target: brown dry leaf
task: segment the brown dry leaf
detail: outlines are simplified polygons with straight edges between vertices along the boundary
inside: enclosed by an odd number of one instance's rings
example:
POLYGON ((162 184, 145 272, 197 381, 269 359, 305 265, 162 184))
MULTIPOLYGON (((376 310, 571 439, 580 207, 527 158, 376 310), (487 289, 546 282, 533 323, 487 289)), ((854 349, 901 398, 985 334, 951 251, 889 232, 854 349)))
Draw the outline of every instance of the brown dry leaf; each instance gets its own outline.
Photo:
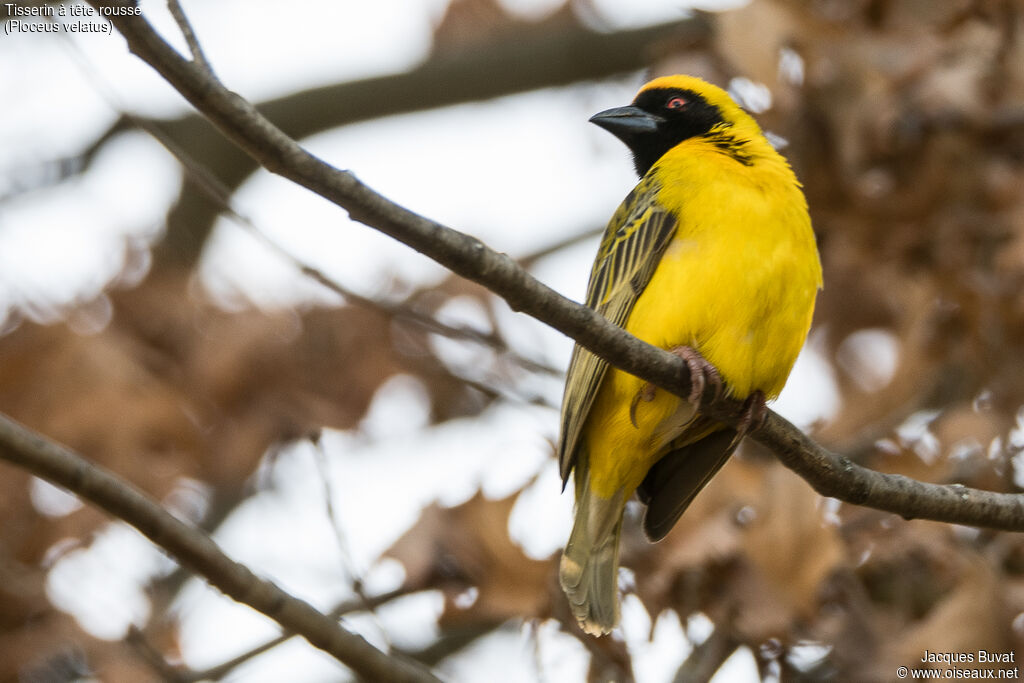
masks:
POLYGON ((960 564, 957 557, 965 548, 965 544, 955 538, 948 525, 923 521, 906 522, 894 516, 868 510, 850 509, 847 513, 849 542, 854 568, 862 585, 876 610, 882 632, 904 629, 930 611, 955 588, 960 572, 960 564))
POLYGON ((730 620, 733 628, 755 642, 788 635, 790 623, 808 618, 815 613, 825 581, 844 563, 846 552, 837 527, 824 522, 819 497, 804 481, 776 463, 733 458, 699 496, 664 542, 645 547, 631 538, 623 562, 637 572, 637 592, 652 615, 674 608, 684 617, 697 609, 730 620))
POLYGON ((764 465, 734 456, 696 498, 665 539, 655 544, 649 544, 638 527, 627 524, 623 532, 622 564, 634 570, 637 576, 636 592, 653 617, 668 609, 676 609, 683 617, 690 612, 707 608, 705 603, 714 599, 710 594, 716 567, 733 561, 742 550, 742 532, 736 516, 757 499, 764 465))
POLYGON ((675 609, 683 620, 698 611, 706 615, 732 639, 750 645, 756 654, 762 644, 774 638, 785 647, 809 639, 840 633, 848 644, 863 647, 872 640, 866 630, 867 614, 847 597, 836 596, 836 582, 840 576, 851 582, 849 551, 839 523, 832 519, 826 521, 821 498, 804 481, 772 460, 746 456, 731 460, 694 502, 668 537, 659 544, 647 545, 633 539, 627 545, 624 563, 636 571, 637 593, 653 616, 665 609, 675 609), (824 611, 821 606, 831 600, 837 607, 824 611))
POLYGON ((68 333, 60 327, 24 326, 5 339, 8 353, 13 345, 22 345, 23 353, 13 358, 5 352, 4 368, 31 368, 31 379, 23 384, 15 384, 2 401, 3 409, 47 435, 93 457, 158 496, 166 495, 178 475, 197 476, 193 455, 199 446, 200 428, 190 415, 191 399, 171 383, 166 382, 146 364, 144 352, 134 341, 110 330, 88 338, 68 333))
MULTIPOLYGON (((456 53, 463 49, 483 46, 498 38, 504 38, 527 26, 535 28, 541 24, 537 22, 525 22, 510 15, 498 0, 452 0, 448 5, 445 15, 434 32, 434 51, 439 54, 456 53)), ((576 21, 566 2, 554 10, 542 21, 553 28, 576 21)))
POLYGON ((838 527, 825 521, 821 506, 822 498, 801 479, 780 465, 774 464, 766 469, 761 497, 753 506, 754 519, 743 528, 743 549, 751 568, 750 583, 737 616, 736 629, 759 640, 786 634, 790 623, 797 623, 813 615, 820 600, 823 584, 845 560, 845 551, 838 527))
MULTIPOLYGON (((1005 613, 1009 618, 1009 626, 1005 634, 1011 641, 1011 649, 1018 653, 1024 650, 1024 612, 1024 580, 1019 567, 1014 567, 1004 574, 1004 593, 1002 597, 1005 613)), ((1017 558, 1024 557, 1024 548, 1017 547, 1017 558)))
POLYGON ((449 508, 433 504, 424 510, 418 522, 384 554, 401 562, 406 567, 406 585, 419 587, 438 586, 445 592, 446 608, 441 620, 443 625, 452 626, 464 623, 492 623, 514 618, 529 619, 550 617, 553 580, 557 567, 556 557, 546 561, 531 560, 508 536, 508 517, 519 494, 498 500, 488 500, 479 492, 466 503, 449 508), (471 586, 479 592, 472 604, 460 607, 460 599, 471 586))
POLYGON ((454 0, 449 3, 444 16, 434 32, 434 48, 436 53, 454 52, 467 47, 475 47, 483 44, 508 30, 509 18, 503 7, 494 0, 454 0))
MULTIPOLYGON (((109 678, 104 675, 106 666, 101 664, 102 669, 95 669, 99 680, 154 680, 150 671, 123 644, 98 640, 82 632, 73 617, 50 609, 34 615, 16 628, 0 630, 0 681, 10 682, 32 680, 52 681, 57 680, 80 679, 86 672, 82 671, 75 677, 69 669, 74 662, 83 662, 87 666, 120 660, 135 668, 138 678, 122 679, 109 678)), ((1 611, 7 609, 4 601, 1 611)))
MULTIPOLYGON (((925 650, 934 652, 975 653, 980 649, 998 652, 1011 652, 1012 644, 1008 627, 1012 615, 1008 614, 1002 595, 1003 585, 998 571, 991 562, 973 553, 961 555, 959 581, 955 588, 920 621, 901 633, 901 638, 888 640, 879 661, 877 673, 880 681, 901 665, 913 666, 920 663, 925 650)), ((964 665, 953 665, 958 669, 964 669, 964 665)), ((935 668, 944 669, 944 665, 938 664, 935 668)))
MULTIPOLYGON (((737 10, 718 13, 715 18, 714 44, 720 53, 725 55, 734 71, 768 87, 772 93, 773 109, 780 110, 783 114, 791 112, 798 99, 797 87, 782 78, 779 67, 780 55, 783 48, 792 48, 799 36, 810 32, 806 14, 792 11, 784 2, 766 1, 751 3, 737 10)), ((813 29, 834 33, 833 29, 817 25, 813 29)))
POLYGON ((934 423, 932 430, 939 442, 945 446, 941 459, 947 464, 948 477, 932 480, 937 482, 953 481, 977 488, 998 491, 1006 489, 1006 469, 1012 469, 1001 453, 994 459, 989 457, 990 446, 995 439, 1005 437, 1011 427, 1002 412, 984 408, 978 410, 971 404, 964 403, 949 407, 934 423))
POLYGON ((357 423, 381 381, 399 369, 389 338, 389 323, 384 316, 356 309, 318 310, 301 316, 288 312, 271 315, 253 311, 230 313, 216 310, 204 302, 177 295, 185 285, 180 281, 156 281, 115 298, 115 320, 106 330, 91 336, 72 335, 62 326, 23 325, 0 340, 0 409, 110 468, 162 499, 180 477, 191 477, 219 486, 239 487, 271 444, 296 438, 322 426, 350 427, 357 423), (152 316, 157 307, 165 317, 152 316))

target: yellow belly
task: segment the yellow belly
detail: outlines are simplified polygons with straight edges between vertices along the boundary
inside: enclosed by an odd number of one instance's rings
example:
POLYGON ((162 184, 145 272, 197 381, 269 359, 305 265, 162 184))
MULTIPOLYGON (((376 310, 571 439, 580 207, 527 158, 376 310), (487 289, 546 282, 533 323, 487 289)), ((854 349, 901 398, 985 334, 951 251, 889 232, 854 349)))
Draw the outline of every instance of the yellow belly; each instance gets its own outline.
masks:
MULTIPOLYGON (((767 201, 761 188, 739 186, 725 178, 685 197, 677 215, 682 216, 678 231, 624 326, 634 335, 664 349, 685 345, 696 348, 719 372, 732 396, 743 399, 758 388, 770 399, 779 394, 808 333, 820 277, 816 248, 802 200, 767 201)), ((653 400, 636 403, 635 426, 630 418, 630 407, 645 382, 629 374, 610 367, 595 399, 582 434, 589 461, 590 485, 595 493, 607 499, 621 490, 629 497, 655 462, 663 455, 668 444, 682 433, 695 410, 689 403, 663 390, 657 390, 653 400)))

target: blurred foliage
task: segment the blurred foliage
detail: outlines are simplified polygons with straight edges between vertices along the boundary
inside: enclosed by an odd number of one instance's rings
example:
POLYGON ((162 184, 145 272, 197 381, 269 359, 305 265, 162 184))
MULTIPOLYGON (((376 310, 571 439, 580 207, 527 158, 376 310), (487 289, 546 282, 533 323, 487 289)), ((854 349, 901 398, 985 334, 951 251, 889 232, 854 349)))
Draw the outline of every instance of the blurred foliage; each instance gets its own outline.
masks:
MULTIPOLYGON (((774 106, 759 117, 766 128, 790 141, 786 150, 805 185, 823 257, 827 285, 820 298, 813 336, 832 365, 843 406, 836 418, 814 429, 815 438, 873 468, 936 482, 1018 492, 1013 461, 1024 445, 1024 4, 1016 0, 757 0, 745 9, 714 15, 712 41, 681 51, 661 45, 651 73, 688 72, 722 84, 740 76, 769 86, 774 106), (899 354, 894 373, 878 382, 877 360, 855 334, 868 329, 888 334, 899 354), (915 419, 928 430, 900 429, 915 419)), ((465 383, 436 356, 424 328, 404 322, 400 310, 351 305, 272 314, 217 309, 190 287, 192 271, 159 266, 132 289, 111 289, 112 321, 98 334, 80 337, 63 325, 21 324, 0 339, 0 410, 95 459, 162 500, 184 476, 208 484, 213 496, 203 525, 212 530, 251 493, 251 475, 268 448, 314 434, 323 426, 349 428, 357 425, 377 387, 396 372, 415 375, 430 392, 433 423, 478 413, 502 392, 465 383)), ((622 562, 635 573, 633 590, 653 617, 667 610, 710 618, 715 630, 682 664, 676 680, 706 680, 737 647, 750 647, 763 675, 793 680, 889 680, 897 665, 917 663, 924 652, 1024 651, 1024 542, 1020 535, 901 520, 887 513, 827 502, 769 456, 749 446, 722 470, 663 543, 647 545, 635 519, 627 519, 622 562), (812 644, 813 658, 795 656, 812 644)), ((430 662, 457 651, 502 623, 554 618, 592 653, 590 680, 631 679, 630 653, 620 640, 586 638, 572 622, 554 578, 557 559, 532 560, 509 538, 507 518, 515 497, 491 501, 479 495, 455 509, 431 506, 388 553, 406 566, 409 589, 440 588, 446 597, 438 646, 417 654, 430 662)), ((92 639, 47 602, 44 561, 57 543, 88 544, 106 520, 88 507, 58 519, 42 516, 29 501, 28 476, 5 467, 0 488, 0 680, 69 680, 82 665, 107 680, 144 680, 156 675, 134 647, 92 639)), ((488 1, 464 0, 438 28, 439 48, 499 33, 507 17, 488 1)), ((152 587, 153 617, 144 631, 150 645, 173 660, 176 626, 163 609, 181 586, 172 575, 152 587)), ((428 314, 454 295, 476 297, 487 310, 496 303, 478 288, 451 280, 435 291, 413 293, 403 305, 428 314)), ((509 376, 498 355, 492 378, 509 376)), ((573 21, 566 9, 554 21, 573 21)))

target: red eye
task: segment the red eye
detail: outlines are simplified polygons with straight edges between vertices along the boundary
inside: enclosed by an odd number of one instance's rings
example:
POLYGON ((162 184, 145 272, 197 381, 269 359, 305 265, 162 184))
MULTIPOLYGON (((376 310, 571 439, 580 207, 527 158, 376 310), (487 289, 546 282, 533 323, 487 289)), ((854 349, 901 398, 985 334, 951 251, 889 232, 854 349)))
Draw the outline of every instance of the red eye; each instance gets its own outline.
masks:
POLYGON ((685 107, 687 103, 685 99, 677 96, 678 97, 673 97, 666 102, 665 108, 670 110, 674 110, 681 109, 685 107))

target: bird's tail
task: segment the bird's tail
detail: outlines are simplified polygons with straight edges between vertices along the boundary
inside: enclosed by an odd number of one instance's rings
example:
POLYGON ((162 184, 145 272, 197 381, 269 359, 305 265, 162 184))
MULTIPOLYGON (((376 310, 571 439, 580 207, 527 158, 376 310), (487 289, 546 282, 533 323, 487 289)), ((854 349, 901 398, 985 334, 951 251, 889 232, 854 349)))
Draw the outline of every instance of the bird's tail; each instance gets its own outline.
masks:
POLYGON ((559 577, 572 611, 584 632, 597 636, 609 633, 619 622, 619 602, 617 576, 624 497, 621 492, 608 500, 592 492, 586 481, 582 486, 577 486, 577 499, 574 527, 561 559, 559 577))

